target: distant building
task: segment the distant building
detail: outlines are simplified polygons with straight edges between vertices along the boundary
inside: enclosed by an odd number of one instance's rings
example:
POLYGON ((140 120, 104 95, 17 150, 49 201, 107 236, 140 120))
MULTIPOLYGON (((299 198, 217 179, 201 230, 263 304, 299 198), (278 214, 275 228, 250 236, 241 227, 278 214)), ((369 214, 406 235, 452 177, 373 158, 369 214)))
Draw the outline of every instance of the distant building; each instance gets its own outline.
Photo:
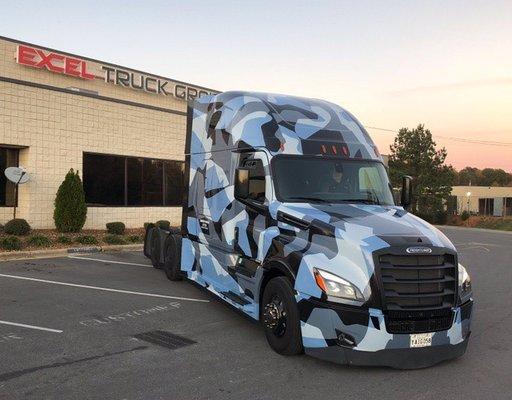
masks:
POLYGON ((390 166, 388 165, 389 163, 389 155, 383 154, 381 154, 383 161, 383 162, 386 167, 390 166))
POLYGON ((454 186, 452 189, 451 198, 448 203, 448 211, 460 214, 465 211, 475 214, 493 216, 512 216, 512 187, 498 187, 476 186, 454 186))

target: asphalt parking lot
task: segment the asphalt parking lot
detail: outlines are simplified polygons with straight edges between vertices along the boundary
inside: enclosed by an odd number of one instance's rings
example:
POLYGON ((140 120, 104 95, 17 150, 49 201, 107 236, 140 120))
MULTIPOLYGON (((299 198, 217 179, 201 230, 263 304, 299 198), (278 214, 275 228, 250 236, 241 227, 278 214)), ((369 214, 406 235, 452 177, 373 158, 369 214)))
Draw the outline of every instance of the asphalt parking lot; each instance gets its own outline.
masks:
POLYGON ((384 368, 347 367, 320 361, 307 356, 283 357, 276 354, 268 346, 261 328, 203 290, 186 282, 169 282, 162 271, 154 269, 140 252, 122 252, 47 259, 0 262, 0 399, 264 399, 325 399, 336 398, 359 399, 511 399, 512 385, 512 235, 446 228, 446 233, 458 247, 462 262, 471 274, 476 302, 470 343, 467 353, 462 358, 423 370, 401 371, 384 368), (164 331, 181 336, 168 339, 152 331, 164 331))

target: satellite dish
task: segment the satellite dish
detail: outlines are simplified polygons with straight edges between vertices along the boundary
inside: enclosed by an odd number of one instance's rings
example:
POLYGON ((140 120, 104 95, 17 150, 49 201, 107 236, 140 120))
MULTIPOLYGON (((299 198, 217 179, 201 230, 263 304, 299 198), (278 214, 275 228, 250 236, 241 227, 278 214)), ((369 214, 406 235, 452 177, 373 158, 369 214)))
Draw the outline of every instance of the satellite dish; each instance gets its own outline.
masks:
POLYGON ((8 179, 12 182, 16 184, 23 184, 29 181, 29 176, 26 171, 23 167, 10 167, 6 168, 4 173, 7 178, 8 179))

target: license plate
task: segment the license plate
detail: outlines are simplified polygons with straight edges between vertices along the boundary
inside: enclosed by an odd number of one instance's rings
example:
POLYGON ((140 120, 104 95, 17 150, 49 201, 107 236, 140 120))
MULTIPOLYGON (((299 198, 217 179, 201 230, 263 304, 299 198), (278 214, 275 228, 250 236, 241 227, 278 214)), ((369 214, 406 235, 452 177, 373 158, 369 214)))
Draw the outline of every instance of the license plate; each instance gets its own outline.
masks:
POLYGON ((427 347, 432 345, 432 341, 433 333, 425 333, 421 334, 414 334, 410 335, 410 347, 412 348, 423 347, 427 347))

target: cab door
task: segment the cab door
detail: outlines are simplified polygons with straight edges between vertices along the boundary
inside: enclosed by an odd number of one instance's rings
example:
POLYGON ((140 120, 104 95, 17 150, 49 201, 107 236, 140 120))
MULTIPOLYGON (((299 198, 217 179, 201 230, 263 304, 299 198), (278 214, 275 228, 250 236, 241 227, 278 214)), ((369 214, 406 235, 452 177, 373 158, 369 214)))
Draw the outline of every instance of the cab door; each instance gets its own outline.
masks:
POLYGON ((239 168, 249 169, 249 194, 247 199, 237 201, 245 212, 245 220, 237 226, 236 251, 241 255, 249 259, 260 261, 260 241, 262 233, 269 226, 269 214, 268 209, 270 201, 270 194, 267 188, 271 183, 267 155, 261 151, 245 153, 240 154, 239 168))

